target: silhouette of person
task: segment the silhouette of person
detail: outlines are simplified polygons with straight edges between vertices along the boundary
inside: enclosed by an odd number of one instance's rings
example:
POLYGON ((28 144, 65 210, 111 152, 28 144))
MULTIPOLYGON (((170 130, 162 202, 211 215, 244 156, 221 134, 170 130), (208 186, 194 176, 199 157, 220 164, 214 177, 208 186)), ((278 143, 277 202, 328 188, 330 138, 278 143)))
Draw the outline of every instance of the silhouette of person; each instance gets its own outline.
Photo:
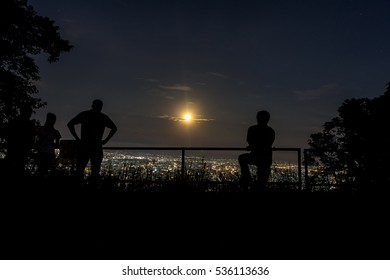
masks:
POLYGON ((91 174, 90 179, 92 184, 96 184, 100 178, 101 163, 103 158, 103 151, 102 146, 108 142, 116 132, 117 128, 113 121, 106 115, 102 113, 103 103, 101 100, 97 99, 92 102, 92 109, 80 113, 75 117, 69 121, 67 125, 71 133, 78 143, 78 149, 76 167, 76 175, 79 180, 82 180, 84 176, 84 170, 89 160, 91 164, 91 174), (81 137, 78 136, 75 130, 75 125, 81 124, 81 137), (103 141, 104 132, 106 127, 110 129, 110 131, 106 138, 103 141))
POLYGON ((19 113, 18 117, 9 121, 7 131, 7 151, 5 159, 7 167, 10 171, 9 175, 15 176, 24 175, 25 171, 25 167, 28 161, 31 150, 33 148, 35 140, 35 125, 34 121, 30 119, 32 115, 33 111, 31 107, 27 105, 24 105, 19 108, 19 113))
POLYGON ((46 120, 44 125, 39 127, 37 131, 37 138, 36 145, 38 153, 37 157, 37 161, 38 171, 39 175, 45 176, 49 170, 52 171, 54 170, 55 156, 55 149, 59 147, 61 136, 60 132, 53 127, 56 122, 56 115, 52 113, 47 113, 46 120))
POLYGON ((241 170, 241 180, 244 191, 259 191, 265 188, 271 171, 272 157, 272 145, 275 139, 275 133, 274 129, 267 125, 270 119, 270 113, 264 110, 257 113, 257 125, 250 126, 247 132, 247 137, 246 139, 248 143, 247 149, 250 153, 241 154, 238 158, 241 170), (258 177, 257 186, 249 189, 252 178, 249 169, 249 165, 256 165, 258 177))

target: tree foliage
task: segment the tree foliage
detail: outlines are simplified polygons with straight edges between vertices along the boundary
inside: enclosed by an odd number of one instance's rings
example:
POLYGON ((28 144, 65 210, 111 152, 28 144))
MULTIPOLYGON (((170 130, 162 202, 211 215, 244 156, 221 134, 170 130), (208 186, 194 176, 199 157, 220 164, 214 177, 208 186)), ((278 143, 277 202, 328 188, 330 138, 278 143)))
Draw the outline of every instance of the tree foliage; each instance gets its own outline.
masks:
POLYGON ((4 142, 5 135, 4 134, 6 124, 13 118, 18 115, 18 109, 22 106, 27 105, 34 109, 38 109, 45 105, 42 100, 34 96, 38 91, 35 84, 39 79, 39 70, 34 60, 34 56, 44 53, 48 55, 48 62, 51 63, 57 61, 63 52, 68 52, 72 47, 68 41, 61 38, 59 31, 59 27, 55 25, 53 21, 46 17, 38 16, 32 6, 27 4, 27 0, 2 0, 0 3, 0 143, 4 142))
POLYGON ((389 175, 390 137, 388 131, 388 122, 390 119, 390 84, 389 82, 386 92, 381 96, 371 99, 366 98, 345 100, 338 110, 338 116, 329 121, 324 124, 322 132, 311 134, 309 141, 309 145, 311 149, 308 158, 309 164, 320 166, 326 175, 331 175, 339 186, 351 190, 372 190, 389 186, 389 175))

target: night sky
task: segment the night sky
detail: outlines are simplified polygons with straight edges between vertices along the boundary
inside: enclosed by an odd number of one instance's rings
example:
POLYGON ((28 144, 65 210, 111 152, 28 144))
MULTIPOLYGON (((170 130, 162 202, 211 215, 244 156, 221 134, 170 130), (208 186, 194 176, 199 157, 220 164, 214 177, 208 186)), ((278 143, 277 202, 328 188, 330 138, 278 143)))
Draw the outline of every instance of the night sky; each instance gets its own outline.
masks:
POLYGON ((338 108, 346 98, 376 97, 384 93, 386 84, 390 81, 390 1, 326 1, 228 0, 224 1, 184 0, 171 1, 163 0, 125 0, 98 1, 70 0, 65 1, 35 0, 29 2, 40 15, 49 17, 59 26, 62 37, 70 41, 74 48, 57 62, 49 65, 45 56, 38 57, 37 62, 40 68, 39 96, 49 103, 34 116, 44 123, 46 112, 54 112, 57 116, 56 127, 65 139, 72 139, 65 123, 81 111, 90 109, 93 98, 100 98, 104 103, 103 111, 118 125, 118 132, 106 146, 182 146, 245 147, 247 127, 255 124, 257 110, 268 110, 272 116, 269 125, 276 130, 275 147, 306 147, 310 134, 321 131, 323 123, 336 116, 338 108), (192 121, 183 121, 185 112, 192 114, 192 121))

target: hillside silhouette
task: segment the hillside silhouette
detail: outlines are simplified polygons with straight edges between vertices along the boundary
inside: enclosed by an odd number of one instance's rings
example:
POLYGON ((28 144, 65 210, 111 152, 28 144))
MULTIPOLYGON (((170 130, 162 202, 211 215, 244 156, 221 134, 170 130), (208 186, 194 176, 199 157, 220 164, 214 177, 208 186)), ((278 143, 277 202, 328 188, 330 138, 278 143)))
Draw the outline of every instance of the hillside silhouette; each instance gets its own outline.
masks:
POLYGON ((389 246, 386 223, 388 213, 386 199, 380 197, 334 193, 272 192, 257 195, 245 193, 206 193, 194 192, 126 193, 105 191, 95 192, 77 189, 66 178, 44 185, 39 182, 19 180, 1 187, 3 224, 0 237, 2 242, 1 259, 383 259, 388 259, 389 246))

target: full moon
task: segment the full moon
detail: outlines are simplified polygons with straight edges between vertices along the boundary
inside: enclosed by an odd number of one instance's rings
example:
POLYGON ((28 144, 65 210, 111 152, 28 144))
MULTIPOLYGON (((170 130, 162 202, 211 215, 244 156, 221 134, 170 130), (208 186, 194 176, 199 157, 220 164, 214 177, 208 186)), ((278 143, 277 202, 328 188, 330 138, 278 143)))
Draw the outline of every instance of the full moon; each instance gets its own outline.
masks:
POLYGON ((188 113, 184 114, 184 120, 187 121, 191 121, 192 119, 192 115, 188 113))

